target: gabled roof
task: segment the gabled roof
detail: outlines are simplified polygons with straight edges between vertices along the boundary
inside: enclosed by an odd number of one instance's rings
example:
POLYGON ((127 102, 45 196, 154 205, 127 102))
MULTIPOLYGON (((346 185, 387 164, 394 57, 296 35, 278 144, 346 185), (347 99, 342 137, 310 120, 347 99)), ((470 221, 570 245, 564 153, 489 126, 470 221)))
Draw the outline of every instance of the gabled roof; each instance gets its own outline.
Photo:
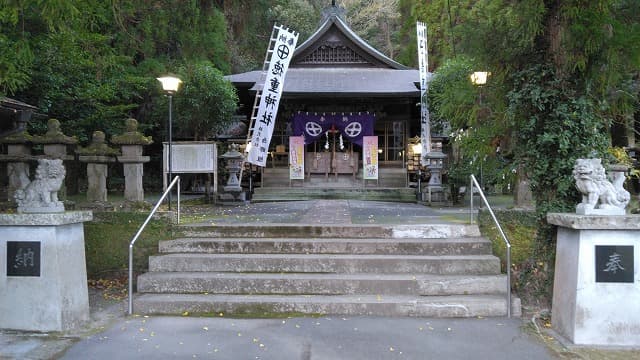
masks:
POLYGON ((290 67, 305 66, 304 61, 306 57, 323 46, 343 46, 361 56, 363 60, 368 60, 366 63, 363 61, 356 64, 365 67, 383 67, 401 70, 405 70, 409 68, 391 59, 370 45, 356 34, 334 11, 325 20, 314 34, 310 36, 307 40, 296 48, 290 67))
MULTIPOLYGON (((328 97, 358 97, 362 96, 375 97, 419 97, 419 71, 405 66, 384 55, 355 34, 341 18, 334 7, 329 12, 316 32, 308 39, 296 48, 284 82, 283 94, 290 97, 318 95, 328 97)), ((247 88, 254 92, 263 87, 262 71, 251 71, 243 73, 224 76, 237 87, 247 88)))

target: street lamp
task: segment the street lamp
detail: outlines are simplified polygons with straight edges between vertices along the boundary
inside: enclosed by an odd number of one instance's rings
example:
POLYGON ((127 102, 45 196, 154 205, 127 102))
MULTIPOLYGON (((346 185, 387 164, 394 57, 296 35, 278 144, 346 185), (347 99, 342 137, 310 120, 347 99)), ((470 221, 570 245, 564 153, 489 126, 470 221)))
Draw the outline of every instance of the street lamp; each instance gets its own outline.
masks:
POLYGON ((474 85, 485 85, 487 81, 488 76, 492 75, 491 74, 490 72, 483 71, 481 72, 475 72, 470 75, 471 80, 474 85))
MULTIPOLYGON (((161 82, 163 89, 166 93, 169 99, 169 114, 167 127, 168 131, 168 165, 169 185, 172 180, 172 113, 172 97, 177 91, 179 86, 182 82, 179 78, 169 75, 162 77, 156 79, 161 82)), ((168 205, 169 211, 171 208, 171 192, 169 192, 168 197, 168 205)))
POLYGON ((487 83, 487 79, 491 74, 491 72, 481 71, 475 71, 477 72, 473 72, 470 76, 471 82, 475 85, 479 87, 479 104, 482 109, 482 87, 487 83))

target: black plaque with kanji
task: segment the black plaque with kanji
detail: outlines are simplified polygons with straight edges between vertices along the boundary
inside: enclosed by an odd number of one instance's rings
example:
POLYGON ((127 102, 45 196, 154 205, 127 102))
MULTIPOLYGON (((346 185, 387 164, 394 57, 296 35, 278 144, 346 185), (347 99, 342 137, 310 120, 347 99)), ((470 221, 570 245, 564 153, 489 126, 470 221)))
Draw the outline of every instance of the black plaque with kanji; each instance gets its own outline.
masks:
POLYGON ((39 277, 41 269, 41 242, 37 241, 7 241, 7 276, 24 276, 39 277))
POLYGON ((605 246, 595 245, 595 260, 596 282, 621 283, 634 283, 634 246, 605 246))

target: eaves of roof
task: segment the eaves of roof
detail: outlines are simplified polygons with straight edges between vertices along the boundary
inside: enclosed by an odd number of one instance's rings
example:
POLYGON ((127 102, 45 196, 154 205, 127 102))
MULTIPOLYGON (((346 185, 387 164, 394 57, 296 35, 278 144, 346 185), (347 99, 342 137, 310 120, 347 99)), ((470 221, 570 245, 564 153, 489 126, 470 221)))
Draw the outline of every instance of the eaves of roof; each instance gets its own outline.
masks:
MULTIPOLYGON (((383 96, 387 97, 414 96, 419 97, 420 93, 419 86, 419 71, 413 69, 405 70, 374 68, 290 68, 285 76, 283 96, 340 96, 353 97, 368 96, 372 97, 383 96)), ((226 78, 239 87, 250 87, 250 91, 256 91, 262 88, 261 71, 252 71, 245 73, 227 76, 226 78)))

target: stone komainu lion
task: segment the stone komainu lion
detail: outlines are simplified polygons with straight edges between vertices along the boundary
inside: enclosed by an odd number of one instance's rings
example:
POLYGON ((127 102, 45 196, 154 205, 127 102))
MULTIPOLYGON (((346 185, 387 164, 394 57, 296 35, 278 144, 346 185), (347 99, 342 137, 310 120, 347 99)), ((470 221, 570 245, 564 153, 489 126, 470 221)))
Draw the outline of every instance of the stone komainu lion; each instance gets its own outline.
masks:
POLYGON ((40 159, 35 173, 35 179, 32 181, 23 189, 16 191, 14 196, 20 212, 29 212, 29 210, 58 212, 59 211, 64 211, 64 206, 58 199, 58 193, 63 183, 66 172, 62 160, 58 159, 54 160, 40 159))
POLYGON ((623 184, 625 179, 623 175, 615 178, 613 183, 609 182, 604 169, 601 163, 601 159, 593 158, 595 159, 577 159, 574 167, 573 174, 577 188, 583 195, 582 203, 578 205, 586 210, 595 209, 622 209, 623 212, 630 200, 630 194, 624 189, 623 184))

